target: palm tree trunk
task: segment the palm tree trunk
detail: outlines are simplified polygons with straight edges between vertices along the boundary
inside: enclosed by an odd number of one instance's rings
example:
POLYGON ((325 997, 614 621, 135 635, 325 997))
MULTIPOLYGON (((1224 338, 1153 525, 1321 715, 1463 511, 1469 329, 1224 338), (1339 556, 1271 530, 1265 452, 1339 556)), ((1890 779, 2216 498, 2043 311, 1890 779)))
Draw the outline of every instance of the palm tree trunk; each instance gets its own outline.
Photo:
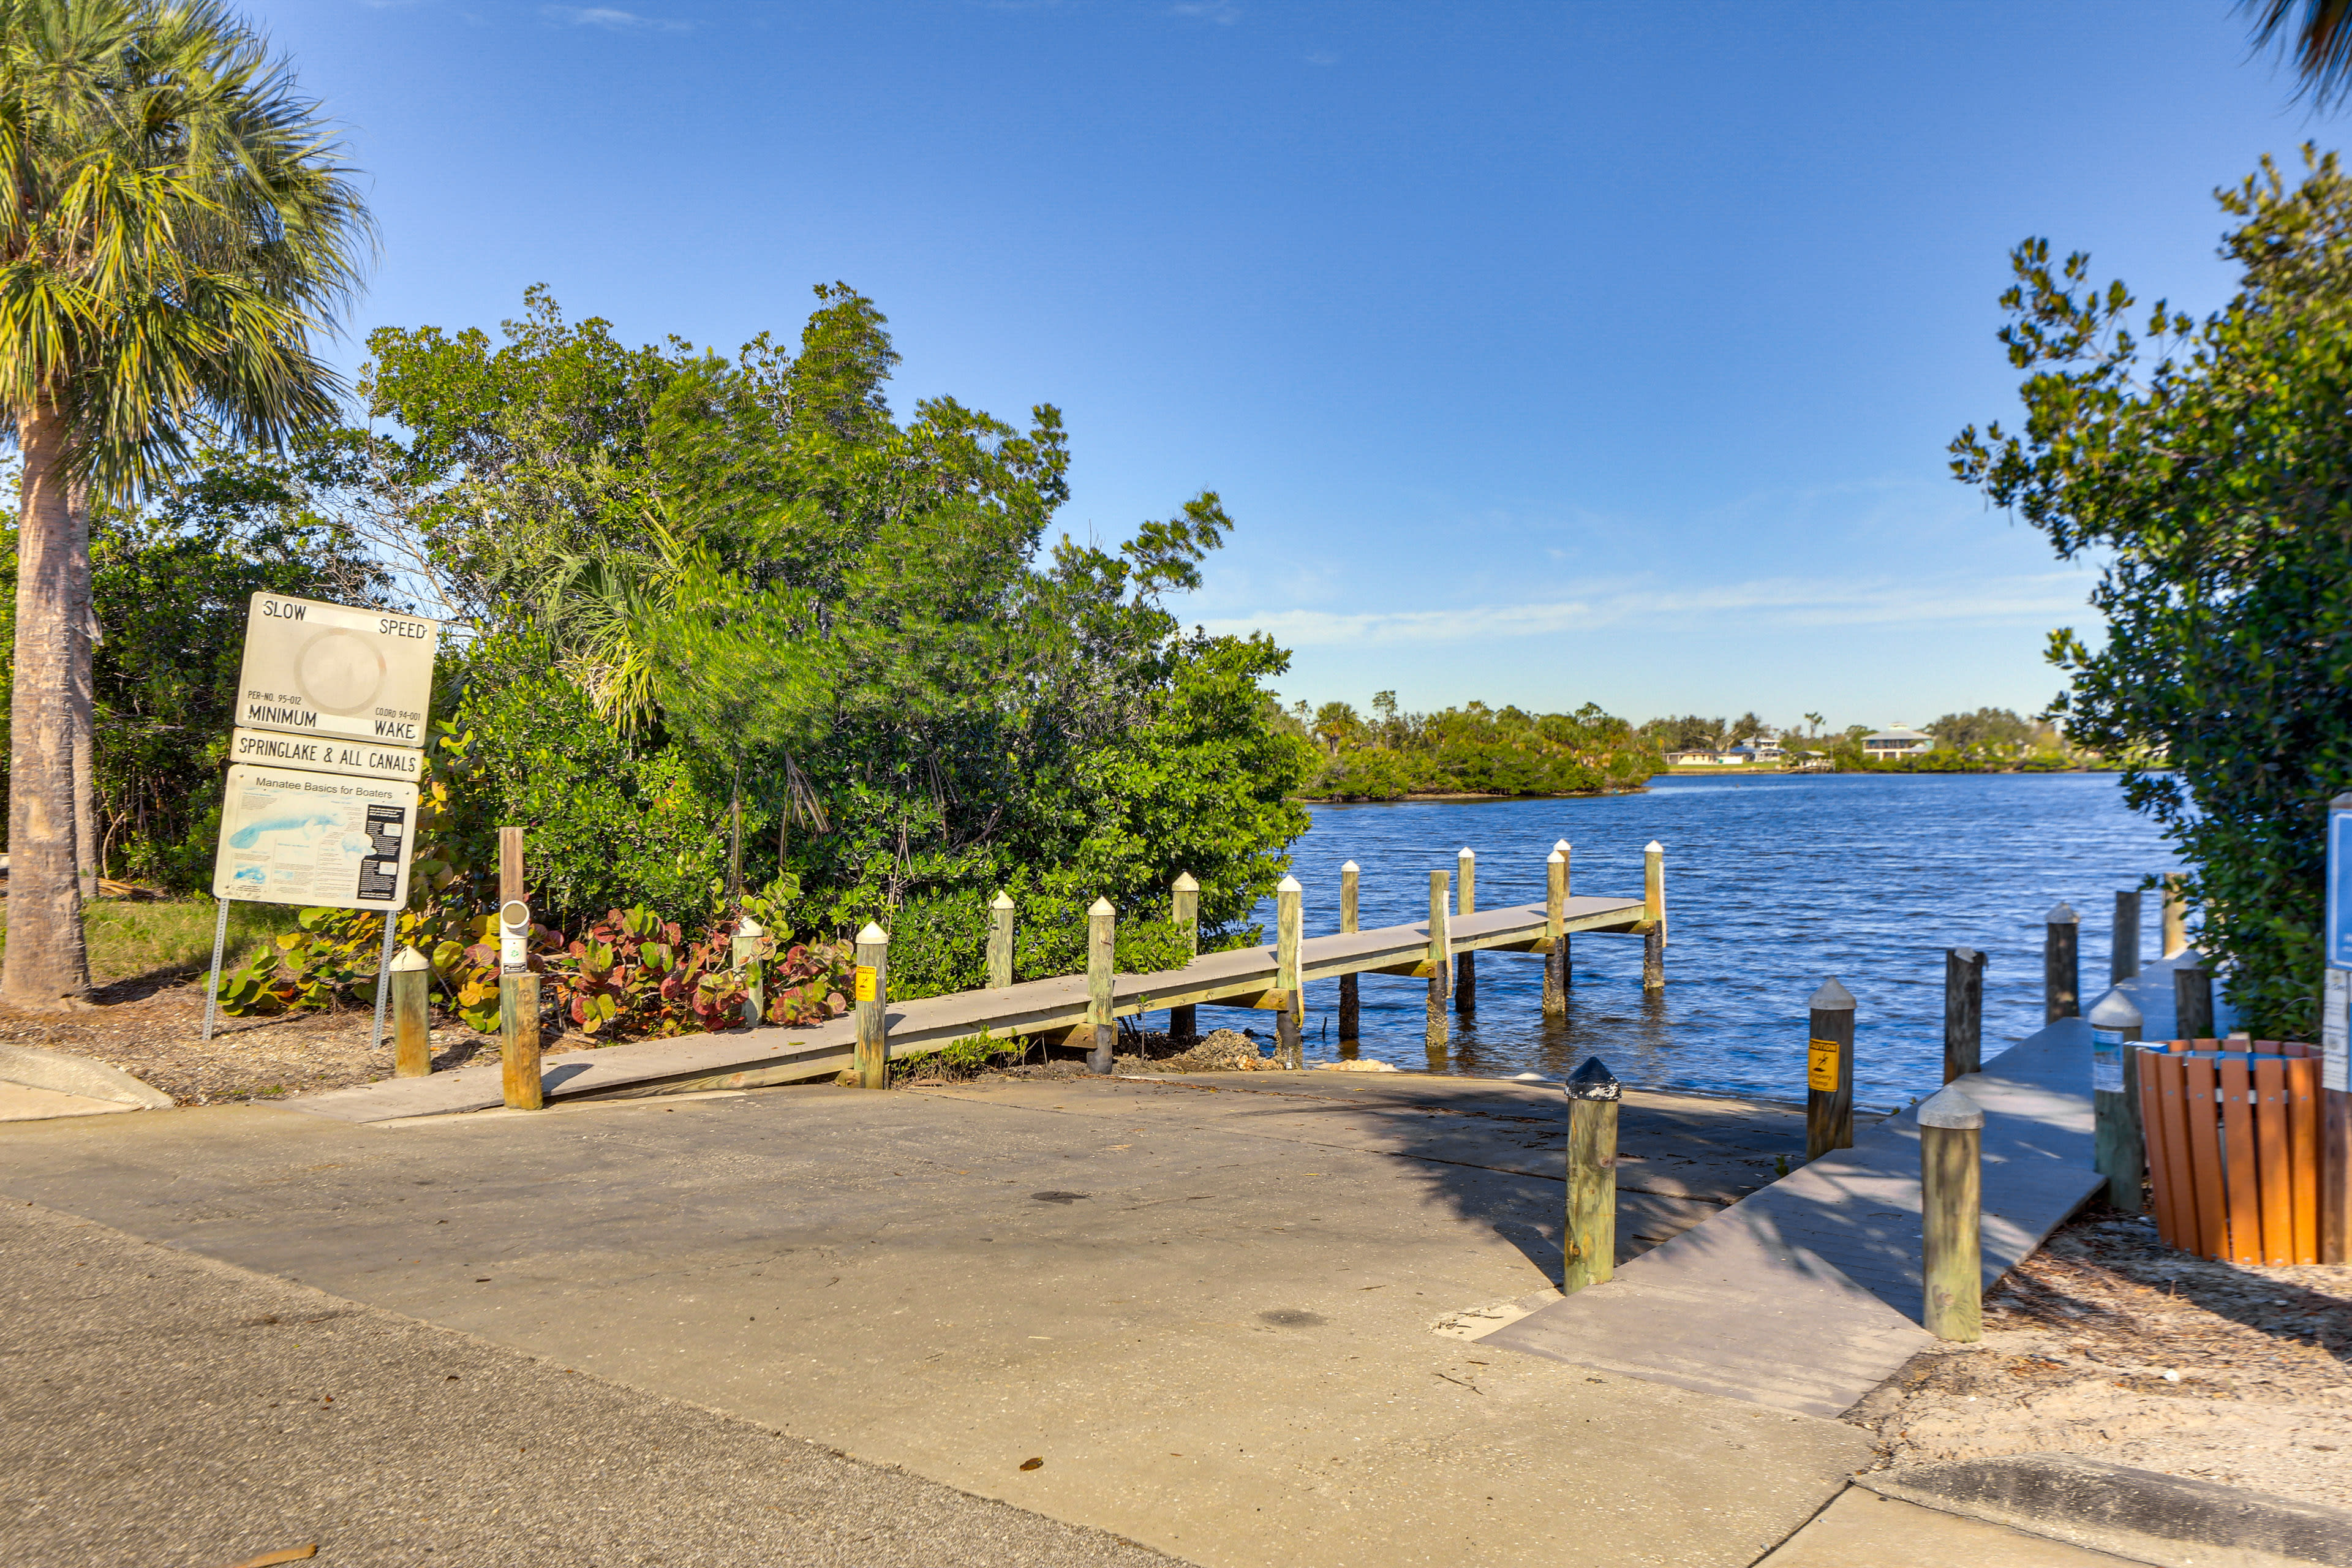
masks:
POLYGON ((71 526, 71 574, 79 593, 71 616, 69 661, 75 817, 75 859, 79 898, 86 902, 96 898, 100 858, 94 787, 94 647, 100 637, 94 609, 90 556, 89 495, 86 484, 75 483, 68 489, 68 507, 71 526))
POLYGON ((89 986, 76 856, 74 692, 78 646, 86 681, 87 648, 76 636, 77 608, 87 598, 87 565, 77 582, 72 521, 63 467, 66 421, 55 405, 37 405, 18 416, 18 440, 23 461, 11 724, 8 917, 5 962, 0 963, 0 1000, 25 1008, 52 1009, 73 1005, 89 986))

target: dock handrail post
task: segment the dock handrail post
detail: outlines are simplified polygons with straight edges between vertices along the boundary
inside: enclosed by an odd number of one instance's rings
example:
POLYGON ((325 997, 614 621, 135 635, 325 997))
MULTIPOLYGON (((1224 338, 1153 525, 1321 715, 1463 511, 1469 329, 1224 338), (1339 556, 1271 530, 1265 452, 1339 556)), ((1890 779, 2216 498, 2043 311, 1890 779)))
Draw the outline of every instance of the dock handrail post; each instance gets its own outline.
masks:
POLYGON ((855 945, 854 1005, 856 1017, 854 1069, 860 1087, 873 1090, 888 1088, 887 1019, 888 932, 871 921, 858 932, 855 945))
MULTIPOLYGON (((1476 981, 1475 952, 1464 951, 1455 954, 1454 1005, 1456 1012, 1466 1016, 1475 1011, 1476 981)), ((1458 879, 1456 892, 1456 913, 1465 918, 1475 913, 1475 855, 1472 848, 1465 847, 1457 855, 1458 879)))
MULTIPOLYGON (((1352 1054, 1346 1048, 1359 1037, 1359 977, 1351 973, 1340 978, 1338 1030, 1343 1056, 1352 1054)), ((1339 929, 1343 933, 1359 931, 1360 867, 1351 859, 1341 867, 1339 929)))
POLYGON ((2079 917, 2063 900, 2045 918, 2045 1024, 2063 1017, 2080 1016, 2079 944, 2079 917))
POLYGON ((1644 938, 1643 982, 1644 992, 1663 992, 1665 984, 1664 953, 1667 939, 1663 845, 1654 838, 1644 849, 1644 938))
POLYGON ((1091 1072, 1107 1076, 1113 1071, 1117 1030, 1113 1009, 1116 910, 1107 899, 1098 898, 1089 910, 1087 957, 1088 1019, 1094 1028, 1088 1063, 1091 1072))
MULTIPOLYGON (((1199 883, 1190 873, 1180 873, 1171 887, 1171 918, 1191 956, 1197 957, 1199 951, 1199 883)), ((1197 1029, 1197 1016, 1193 1005, 1185 1005, 1170 1009, 1169 1030, 1171 1045, 1195 1037, 1197 1029)))
POLYGON ((2143 1037, 2144 1019, 2140 1011, 2120 989, 2112 988, 2095 1002, 2084 1017, 2093 1030, 2093 1096, 2095 1118, 2095 1168, 2108 1178, 2108 1203, 2121 1213, 2142 1213, 2142 1182, 2146 1167, 2145 1134, 2141 1120, 2136 1043, 2143 1037))
POLYGON ((2111 947, 2110 986, 2138 975, 2141 966, 2140 944, 2142 919, 2142 900, 2140 891, 2116 891, 2111 947))
POLYGON ((1569 941, 1564 925, 1564 912, 1570 882, 1570 849, 1567 840, 1559 840, 1547 859, 1546 946, 1541 1007, 1546 1017, 1559 1017, 1566 1013, 1565 984, 1568 967, 1569 941))
POLYGON ((2213 998, 2211 973, 2200 964, 2177 967, 2173 972, 2175 994, 2175 1037, 2194 1040, 2215 1037, 2213 998))
POLYGON ((989 988, 999 989, 1013 984, 1015 920, 1015 905, 1007 892, 999 889, 991 903, 991 922, 986 956, 987 972, 986 984, 989 988))
POLYGON ((2163 881, 2161 956, 2168 960, 2185 951, 2189 945, 2186 931, 2186 902, 2183 874, 2175 872, 2165 875, 2163 881))
POLYGON ((1834 1150, 1852 1147, 1853 1054, 1856 1001, 1833 975, 1809 998, 1810 1027, 1808 1053, 1807 1161, 1813 1161, 1834 1150))
POLYGON ((1302 938, 1302 888, 1294 876, 1286 876, 1277 888, 1277 961, 1276 985, 1282 995, 1277 1025, 1277 1058, 1282 1066, 1295 1069, 1303 1068, 1303 986, 1300 965, 1300 945, 1302 938))
POLYGON ((1428 951, 1426 963, 1428 973, 1425 1032, 1425 1044, 1433 1052, 1443 1048, 1448 1041, 1448 1028, 1444 1007, 1449 977, 1450 941, 1447 922, 1450 874, 1441 868, 1429 872, 1428 951))
POLYGON ((390 989, 395 1046, 395 1076, 403 1078, 428 1076, 432 1070, 428 1010, 431 967, 428 957, 413 946, 404 946, 391 963, 390 989))
POLYGON ((1570 1105, 1567 1153, 1567 1205, 1563 1240, 1563 1296, 1612 1278, 1617 1201, 1615 1172, 1621 1084, 1596 1055, 1578 1068, 1564 1086, 1570 1105))
POLYGON ((1969 947, 1947 949, 1944 1079, 1947 1083, 1980 1069, 1983 975, 1987 955, 1969 947))
POLYGON ((1972 1342, 1981 1339, 1980 1172, 1983 1112, 1963 1091, 1948 1085, 1920 1105, 1923 1263, 1923 1326, 1933 1335, 1951 1342, 1972 1342))

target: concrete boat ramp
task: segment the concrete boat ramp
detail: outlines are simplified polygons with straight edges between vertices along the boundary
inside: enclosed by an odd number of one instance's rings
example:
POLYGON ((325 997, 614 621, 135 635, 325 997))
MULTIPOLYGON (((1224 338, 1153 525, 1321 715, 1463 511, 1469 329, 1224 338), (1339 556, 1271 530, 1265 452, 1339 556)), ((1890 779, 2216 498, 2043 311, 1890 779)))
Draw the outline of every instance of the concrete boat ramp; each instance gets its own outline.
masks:
MULTIPOLYGON (((452 1333, 486 1353, 530 1358, 774 1432, 1201 1564, 1750 1564, 1806 1524, 1871 1457, 1862 1432, 1830 1418, 1926 1342, 1916 1327, 1916 1157, 1899 1117, 1864 1130, 1856 1149, 1776 1182, 1802 1149, 1801 1112, 1780 1104, 1633 1092, 1623 1109, 1620 1278, 1559 1300, 1563 1100, 1554 1086, 1401 1075, 1296 1073, 1007 1081, 878 1094, 813 1085, 361 1122, 278 1107, 225 1107, 0 1129, 0 1194, 58 1213, 452 1333)), ((1971 1084, 1989 1105, 1988 1258, 2030 1248, 2089 1191, 2086 1052, 2062 1025, 1971 1084)), ((371 1550, 371 1472, 363 1461, 338 1488, 297 1497, 257 1487, 247 1505, 293 1539, 343 1540, 342 1562, 429 1561, 371 1550)), ((159 1491, 204 1475, 207 1435, 249 1419, 216 1392, 173 1430, 143 1485, 159 1491)), ((604 1454, 595 1481, 621 1510, 655 1508, 622 1452, 604 1454)), ((6 1289, 21 1302, 61 1283, 32 1277, 4 1231, 6 1289)), ((163 1400, 178 1374, 161 1365, 124 1376, 163 1400)), ((506 1435, 534 1408, 520 1393, 499 1413, 506 1435)), ((1097 1561, 1007 1551, 1002 1561, 1097 1561)))

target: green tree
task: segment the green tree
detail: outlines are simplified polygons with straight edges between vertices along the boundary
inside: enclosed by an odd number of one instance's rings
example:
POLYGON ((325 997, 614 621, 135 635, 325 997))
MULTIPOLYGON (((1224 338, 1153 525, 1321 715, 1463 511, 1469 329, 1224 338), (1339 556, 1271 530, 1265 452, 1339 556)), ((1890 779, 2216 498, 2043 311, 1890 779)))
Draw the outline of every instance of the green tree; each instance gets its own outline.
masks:
POLYGON ((0 0, 0 394, 23 458, 11 707, 9 934, 0 994, 18 1006, 50 1007, 88 989, 76 844, 84 810, 73 764, 77 736, 90 721, 89 554, 83 492, 130 496, 185 458, 192 441, 212 437, 267 446, 334 414, 335 378, 310 350, 352 286, 370 237, 368 221, 325 122, 257 35, 214 0, 0 0))
POLYGON ((1985 707, 1972 711, 1946 714, 1927 726, 1927 732, 1935 736, 1939 746, 1961 752, 1979 751, 2006 754, 2029 746, 2035 737, 2034 726, 2011 710, 1985 707))
POLYGON ((2071 682, 2053 706, 2073 741, 2122 763, 2127 799, 2157 817, 2189 867, 2188 897, 2204 916, 2200 946, 2226 959, 2228 995, 2256 1035, 2308 1037, 2316 1021, 2326 803, 2352 776, 2352 189, 2334 156, 2305 148, 2305 177, 2291 186, 2273 164, 2216 197, 2233 220, 2222 249, 2242 269, 2239 293, 2200 322, 2158 303, 2143 313, 2121 281, 2096 289, 2081 253, 2053 266, 2047 241, 2031 240, 2014 251, 2002 340, 2024 380, 2024 429, 1968 428, 1953 444, 1955 473, 2043 531, 2063 557, 2092 552, 2107 563, 2090 601, 2107 622, 2097 649, 2068 629, 2052 634, 2051 656, 2071 682))

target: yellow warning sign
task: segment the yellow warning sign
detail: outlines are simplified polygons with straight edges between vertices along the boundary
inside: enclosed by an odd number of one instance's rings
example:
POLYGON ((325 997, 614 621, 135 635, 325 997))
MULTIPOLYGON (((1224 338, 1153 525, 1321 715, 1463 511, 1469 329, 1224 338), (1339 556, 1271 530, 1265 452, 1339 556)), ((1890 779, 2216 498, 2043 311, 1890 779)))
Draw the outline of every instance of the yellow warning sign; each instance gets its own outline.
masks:
POLYGON ((1833 1093, 1839 1087, 1840 1067, 1840 1043, 1834 1040, 1815 1038, 1809 1041, 1809 1060, 1808 1081, 1810 1089, 1833 1093))
POLYGON ((858 965, 855 972, 855 1000, 861 1003, 876 1000, 877 994, 877 971, 874 965, 858 965))

